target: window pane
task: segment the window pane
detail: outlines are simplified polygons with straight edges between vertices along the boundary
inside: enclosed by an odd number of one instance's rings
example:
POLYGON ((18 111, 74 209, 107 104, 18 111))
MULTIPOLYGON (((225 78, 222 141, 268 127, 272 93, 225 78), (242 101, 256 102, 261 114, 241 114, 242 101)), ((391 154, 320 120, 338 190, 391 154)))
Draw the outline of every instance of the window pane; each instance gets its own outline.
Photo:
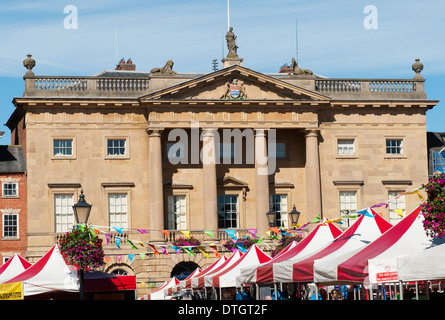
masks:
POLYGON ((14 182, 15 183, 3 183, 2 188, 3 197, 4 196, 17 196, 18 194, 18 183, 14 182))
POLYGON ((386 142, 386 153, 389 154, 403 154, 403 140, 399 139, 387 139, 386 142))
POLYGON ((395 224, 402 220, 405 215, 405 195, 399 196, 402 191, 398 192, 391 191, 389 192, 388 193, 388 198, 389 222, 394 225, 395 224))
POLYGON ((4 214, 3 217, 3 237, 8 238, 14 237, 14 238, 18 237, 18 215, 16 214, 4 214))
POLYGON ((179 195, 177 196, 168 196, 168 226, 169 230, 182 230, 186 229, 186 195, 179 195))
POLYGON ((127 194, 109 194, 108 198, 109 202, 109 218, 111 227, 120 228, 128 228, 128 217, 127 198, 127 194))
MULTIPOLYGON (((353 214, 357 211, 357 207, 356 192, 354 191, 340 191, 340 215, 343 216, 351 214, 353 214)), ((355 218, 344 218, 346 219, 342 219, 343 225, 347 227, 348 227, 354 223, 357 219, 355 218)))
POLYGON ((354 155, 355 153, 354 139, 339 139, 338 142, 337 147, 338 151, 338 155, 354 155))
POLYGON ((288 228, 289 227, 288 222, 288 216, 287 199, 287 195, 271 195, 270 197, 270 201, 273 211, 274 209, 277 213, 277 221, 276 219, 277 226, 282 226, 280 227, 288 228))
POLYGON ((126 153, 126 140, 124 139, 109 139, 107 142, 107 155, 112 156, 124 156, 126 153))
POLYGON ((74 199, 74 194, 54 194, 55 212, 55 228, 56 232, 66 232, 70 230, 74 223, 74 216, 72 208, 74 199))
POLYGON ((218 227, 223 229, 230 228, 237 228, 238 222, 238 195, 222 195, 218 197, 218 227))
POLYGON ((68 155, 72 155, 72 140, 66 139, 58 139, 53 141, 53 150, 54 156, 61 156, 68 155))

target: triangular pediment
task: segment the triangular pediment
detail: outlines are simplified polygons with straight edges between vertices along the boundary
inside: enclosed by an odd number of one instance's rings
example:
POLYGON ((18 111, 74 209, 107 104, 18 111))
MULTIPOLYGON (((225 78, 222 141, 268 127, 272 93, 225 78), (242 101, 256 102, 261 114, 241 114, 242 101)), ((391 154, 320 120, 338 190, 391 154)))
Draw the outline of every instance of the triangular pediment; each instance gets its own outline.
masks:
POLYGON ((223 69, 155 91, 139 98, 142 100, 224 100, 224 99, 236 101, 237 100, 328 100, 330 98, 313 91, 295 85, 265 74, 257 72, 239 65, 234 65, 223 69))
POLYGON ((248 188, 248 184, 242 181, 231 176, 226 176, 218 181, 218 186, 226 188, 248 188))

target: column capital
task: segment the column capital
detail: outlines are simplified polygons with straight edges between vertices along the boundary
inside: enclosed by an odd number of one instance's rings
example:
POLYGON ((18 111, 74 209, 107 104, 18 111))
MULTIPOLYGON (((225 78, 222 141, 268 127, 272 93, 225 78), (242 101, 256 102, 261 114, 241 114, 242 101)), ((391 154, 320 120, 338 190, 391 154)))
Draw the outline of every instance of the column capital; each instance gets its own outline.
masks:
POLYGON ((145 129, 148 135, 152 137, 156 137, 158 136, 160 137, 162 133, 163 129, 164 128, 152 128, 148 127, 145 129))
POLYGON ((318 128, 306 128, 304 131, 306 137, 318 137, 320 132, 320 129, 318 128))

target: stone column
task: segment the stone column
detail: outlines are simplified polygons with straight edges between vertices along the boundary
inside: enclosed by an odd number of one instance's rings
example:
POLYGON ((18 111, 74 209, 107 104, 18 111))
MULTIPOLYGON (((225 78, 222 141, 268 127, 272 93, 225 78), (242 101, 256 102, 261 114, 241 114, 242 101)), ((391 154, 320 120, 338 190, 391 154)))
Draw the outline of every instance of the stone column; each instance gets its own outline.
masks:
POLYGON ((256 215, 256 227, 259 234, 263 237, 268 228, 268 220, 266 214, 270 210, 269 193, 268 159, 267 147, 266 130, 260 129, 255 131, 255 193, 256 215))
POLYGON ((205 129, 202 134, 203 145, 202 150, 203 176, 203 222, 204 230, 218 231, 218 226, 217 186, 216 167, 217 157, 219 145, 219 139, 217 139, 218 133, 217 129, 205 129))
POLYGON ((305 131, 306 137, 306 179, 307 211, 307 217, 308 221, 312 221, 318 214, 322 219, 322 208, 321 187, 321 183, 319 159, 318 130, 314 129, 305 131))
POLYGON ((164 240, 163 233, 159 231, 164 229, 164 213, 163 184, 162 165, 161 130, 147 130, 149 137, 149 203, 150 239, 152 241, 160 241, 164 240))

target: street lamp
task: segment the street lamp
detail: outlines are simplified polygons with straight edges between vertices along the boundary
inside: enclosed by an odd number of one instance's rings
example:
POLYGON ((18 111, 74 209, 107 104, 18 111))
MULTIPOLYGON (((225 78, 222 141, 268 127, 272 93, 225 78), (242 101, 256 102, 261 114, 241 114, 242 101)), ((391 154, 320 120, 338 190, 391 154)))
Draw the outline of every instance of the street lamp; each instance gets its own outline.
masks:
MULTIPOLYGON (((86 226, 89 217, 92 205, 87 203, 85 200, 85 197, 83 193, 83 189, 81 189, 81 193, 79 199, 79 201, 74 205, 73 206, 73 210, 75 218, 77 224, 85 224, 86 226)), ((80 295, 80 300, 84 300, 84 271, 83 267, 80 267, 79 274, 80 272, 80 289, 79 287, 80 295)))
POLYGON ((296 210, 296 206, 294 204, 293 209, 290 213, 289 211, 289 213, 291 220, 291 225, 296 225, 298 222, 300 216, 300 212, 296 210))
POLYGON ((274 209, 273 211, 273 207, 271 204, 270 209, 267 213, 266 213, 269 225, 269 227, 274 227, 276 224, 277 213, 274 209))
POLYGON ((75 218, 77 224, 87 224, 87 223, 90 213, 92 205, 87 203, 85 200, 85 197, 83 193, 83 188, 81 191, 81 196, 80 194, 79 201, 74 205, 73 206, 73 210, 75 218))

